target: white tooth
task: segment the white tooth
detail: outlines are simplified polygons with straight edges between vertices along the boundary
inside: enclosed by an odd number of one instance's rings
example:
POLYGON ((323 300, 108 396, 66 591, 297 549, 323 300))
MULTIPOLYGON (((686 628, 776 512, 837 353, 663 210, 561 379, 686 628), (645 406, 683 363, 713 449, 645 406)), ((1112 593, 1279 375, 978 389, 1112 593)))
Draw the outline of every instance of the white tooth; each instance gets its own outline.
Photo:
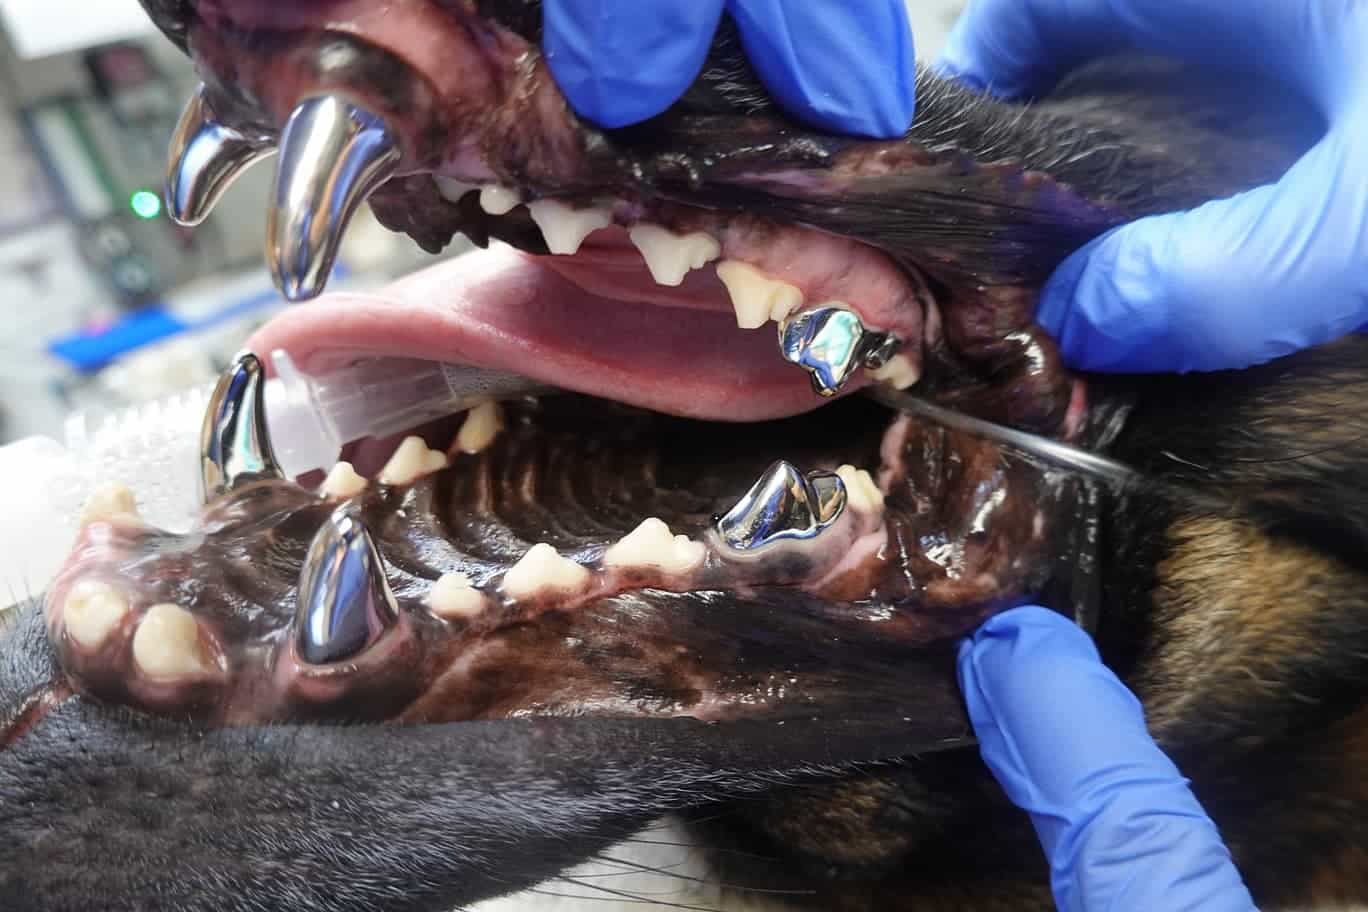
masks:
POLYGON ((91 649, 98 648, 129 611, 128 601, 119 591, 109 584, 92 580, 82 580, 73 585, 65 598, 62 615, 67 633, 81 646, 91 649))
POLYGON ((130 489, 120 483, 109 483, 96 490, 85 504, 81 516, 82 525, 92 522, 109 520, 117 518, 132 519, 139 519, 135 496, 130 489))
POLYGON ((378 482, 387 485, 399 485, 408 484, 423 476, 440 470, 446 467, 447 461, 445 454, 428 447, 422 437, 410 436, 405 438, 378 475, 378 482))
POLYGON ((484 450, 492 443, 504 426, 502 411, 498 403, 491 401, 476 406, 469 411, 456 437, 453 449, 468 454, 476 454, 484 450))
POLYGON ((471 619, 482 613, 485 607, 485 599, 482 593, 473 587, 469 578, 463 573, 444 573, 431 587, 425 599, 426 604, 437 616, 448 619, 471 619))
POLYGON ((531 216, 541 230, 551 253, 569 255, 576 253, 586 237, 594 231, 612 224, 612 215, 610 211, 597 207, 574 209, 556 200, 539 200, 528 205, 531 216))
POLYGON ((177 605, 165 603, 151 606, 144 615, 133 638, 132 649, 134 660, 142 672, 152 677, 171 677, 202 672, 208 669, 200 645, 198 623, 192 615, 177 605))
POLYGON ((447 200, 453 203, 458 203, 469 192, 480 190, 479 186, 466 183, 441 175, 434 175, 433 178, 441 195, 447 200))
POLYGON ((657 567, 668 574, 683 574, 696 568, 703 562, 706 550, 704 545, 683 535, 672 535, 666 523, 654 516, 642 522, 637 528, 613 545, 605 552, 603 561, 605 566, 624 568, 647 566, 657 567))
POLYGON ((547 590, 570 591, 587 587, 590 581, 590 574, 588 570, 575 562, 562 556, 549 544, 537 543, 504 575, 503 588, 506 594, 516 599, 526 598, 547 590))
POLYGON ((734 260, 723 260, 716 268, 718 277, 726 287, 736 313, 738 326, 743 329, 761 328, 768 320, 780 321, 803 305, 803 294, 796 286, 767 276, 747 263, 734 260))
POLYGON ((655 281, 659 284, 669 286, 679 286, 690 270, 700 268, 720 255, 721 249, 717 240, 703 232, 695 232, 685 235, 676 234, 660 226, 642 223, 635 226, 629 231, 629 237, 642 255, 655 281))
POLYGON ((328 474, 320 487, 320 492, 324 497, 331 498, 345 499, 357 496, 365 490, 368 484, 367 479, 356 472, 353 465, 346 461, 339 461, 328 474))
POLYGON ((869 375, 875 379, 889 384, 900 390, 909 388, 919 380, 919 367, 910 358, 900 353, 890 358, 882 367, 869 371, 869 375))
POLYGON ((884 503, 884 495, 868 471, 849 465, 842 465, 835 471, 845 484, 848 505, 856 510, 867 513, 875 513, 882 510, 884 503))
POLYGON ((486 213, 497 216, 506 214, 521 202, 520 194, 514 190, 496 185, 487 185, 481 189, 479 199, 481 207, 486 213))

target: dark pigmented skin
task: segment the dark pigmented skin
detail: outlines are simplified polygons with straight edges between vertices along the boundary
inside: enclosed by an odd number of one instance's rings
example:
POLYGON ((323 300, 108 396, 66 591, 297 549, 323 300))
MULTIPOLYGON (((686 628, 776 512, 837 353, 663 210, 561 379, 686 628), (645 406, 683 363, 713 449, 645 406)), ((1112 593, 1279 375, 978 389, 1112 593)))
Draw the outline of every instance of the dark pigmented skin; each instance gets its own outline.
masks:
MULTIPOLYGON (((871 696, 874 716, 707 726, 685 719, 498 720, 402 726, 351 724, 203 727, 181 716, 154 718, 68 692, 35 605, 7 618, 0 647, 0 718, 8 725, 0 761, 0 904, 6 909, 445 909, 540 882, 668 810, 688 815, 726 881, 784 889, 790 906, 829 910, 1051 909, 1042 855, 1026 819, 1008 805, 971 748, 936 752, 875 700, 902 688, 912 712, 958 720, 947 650, 935 678, 900 678, 838 638, 819 647, 871 696), (896 766, 855 771, 851 763, 896 757, 896 766)), ((1262 908, 1368 900, 1368 794, 1361 771, 1368 758, 1367 522, 1360 482, 1368 465, 1368 342, 1354 338, 1262 368, 1214 377, 1093 381, 1094 389, 1134 397, 1137 406, 1111 450, 1157 477, 1205 486, 1219 507, 1145 489, 1105 506, 1099 547, 1104 607, 1096 632, 1105 657, 1140 694, 1155 733, 1181 764, 1229 843, 1262 908)), ((1021 317, 1019 300, 1066 253, 1125 214, 1169 210, 1276 173, 1289 147, 1259 141, 1280 102, 1254 89, 1199 99, 1173 69, 1128 63, 1074 77, 1028 114, 934 82, 926 87, 919 126, 928 149, 948 142, 951 162, 883 193, 906 204, 882 220, 866 204, 857 225, 832 225, 911 252, 937 248, 942 301, 993 283, 1009 298, 1000 311, 1021 317), (1050 175, 1033 185, 1016 161, 1050 175)), ((735 179, 767 158, 712 122, 720 166, 688 192, 779 214, 835 218, 829 207, 735 179)), ((721 51, 679 114, 763 113, 769 108, 721 51)), ((832 161, 848 144, 796 139, 782 152, 796 161, 832 161)), ((724 635, 763 638, 806 628, 743 615, 724 635)), ((934 389, 953 396, 956 372, 974 373, 963 352, 945 351, 934 389)), ((535 4, 486 2, 478 8, 533 29, 535 4)), ((669 187, 698 162, 664 161, 651 181, 669 187)), ((964 333, 958 343, 992 346, 994 333, 964 333)), ((614 140, 644 150, 652 133, 614 140)))

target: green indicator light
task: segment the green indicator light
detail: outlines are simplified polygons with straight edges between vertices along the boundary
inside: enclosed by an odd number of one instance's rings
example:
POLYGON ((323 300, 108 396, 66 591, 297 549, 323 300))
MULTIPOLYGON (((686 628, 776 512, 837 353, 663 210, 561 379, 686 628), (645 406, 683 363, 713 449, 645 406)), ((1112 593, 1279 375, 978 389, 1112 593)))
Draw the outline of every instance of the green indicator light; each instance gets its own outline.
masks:
POLYGON ((161 210, 161 202, 159 197, 156 193, 146 190, 138 190, 130 198, 130 206, 135 215, 143 219, 152 219, 157 217, 161 210))

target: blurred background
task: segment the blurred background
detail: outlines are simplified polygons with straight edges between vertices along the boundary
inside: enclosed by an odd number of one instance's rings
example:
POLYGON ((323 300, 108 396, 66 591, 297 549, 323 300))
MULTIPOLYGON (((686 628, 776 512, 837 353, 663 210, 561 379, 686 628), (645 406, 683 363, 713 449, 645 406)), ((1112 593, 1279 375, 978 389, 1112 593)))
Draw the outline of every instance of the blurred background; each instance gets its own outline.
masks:
MULTIPOLYGON (((197 82, 187 60, 149 24, 136 0, 0 0, 0 444, 40 434, 61 440, 67 419, 145 402, 212 381, 253 328, 286 305, 275 293, 261 258, 271 167, 254 168, 238 181, 201 227, 181 229, 166 216, 161 197, 166 147, 180 110, 197 82)), ((330 290, 370 288, 433 261, 407 239, 383 229, 364 210, 349 228, 330 290)), ((938 53, 963 0, 909 0, 918 55, 926 59, 938 53)), ((440 256, 451 257, 465 249, 455 244, 440 256)))

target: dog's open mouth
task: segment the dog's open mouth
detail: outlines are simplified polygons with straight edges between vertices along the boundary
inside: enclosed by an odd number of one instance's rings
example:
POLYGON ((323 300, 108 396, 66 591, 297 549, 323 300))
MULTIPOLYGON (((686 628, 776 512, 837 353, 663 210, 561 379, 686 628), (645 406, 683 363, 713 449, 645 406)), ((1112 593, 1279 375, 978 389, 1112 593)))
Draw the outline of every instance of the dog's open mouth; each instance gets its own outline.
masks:
MULTIPOLYGON (((1040 592, 1080 539, 1078 485, 970 436, 914 422, 851 393, 872 382, 907 387, 979 415, 1095 447, 1108 427, 1033 320, 1034 290, 1055 263, 1086 238, 1140 211, 1185 202, 1066 185, 1029 166, 1042 151, 1023 141, 1004 165, 990 153, 1012 136, 958 135, 932 111, 904 142, 862 143, 803 131, 781 118, 757 85, 724 21, 703 77, 675 108, 645 126, 607 134, 580 123, 566 106, 537 51, 537 3, 144 1, 160 26, 194 56, 206 85, 183 121, 170 191, 172 211, 193 222, 241 169, 278 152, 266 253, 283 291, 301 299, 319 293, 350 213, 366 198, 380 219, 435 252, 461 231, 485 249, 435 266, 371 296, 328 295, 290 311, 250 341, 254 352, 285 351, 308 373, 382 356, 488 368, 534 380, 549 393, 485 404, 391 440, 357 443, 324 481, 230 476, 193 533, 175 537, 142 525, 121 495, 96 505, 67 567, 47 596, 48 625, 71 680, 98 698, 230 724, 303 719, 438 721, 545 715, 792 719, 905 718, 926 747, 964 734, 950 662, 954 642, 989 613, 1040 592)), ((1081 185, 1132 163, 1152 173, 1190 166, 1138 142, 1121 150, 1104 175, 1072 156, 1081 185)), ((1182 186, 1221 189, 1262 175, 1270 156, 1238 155, 1182 186)), ((927 82, 921 105, 956 110, 970 103, 962 90, 927 82)))

